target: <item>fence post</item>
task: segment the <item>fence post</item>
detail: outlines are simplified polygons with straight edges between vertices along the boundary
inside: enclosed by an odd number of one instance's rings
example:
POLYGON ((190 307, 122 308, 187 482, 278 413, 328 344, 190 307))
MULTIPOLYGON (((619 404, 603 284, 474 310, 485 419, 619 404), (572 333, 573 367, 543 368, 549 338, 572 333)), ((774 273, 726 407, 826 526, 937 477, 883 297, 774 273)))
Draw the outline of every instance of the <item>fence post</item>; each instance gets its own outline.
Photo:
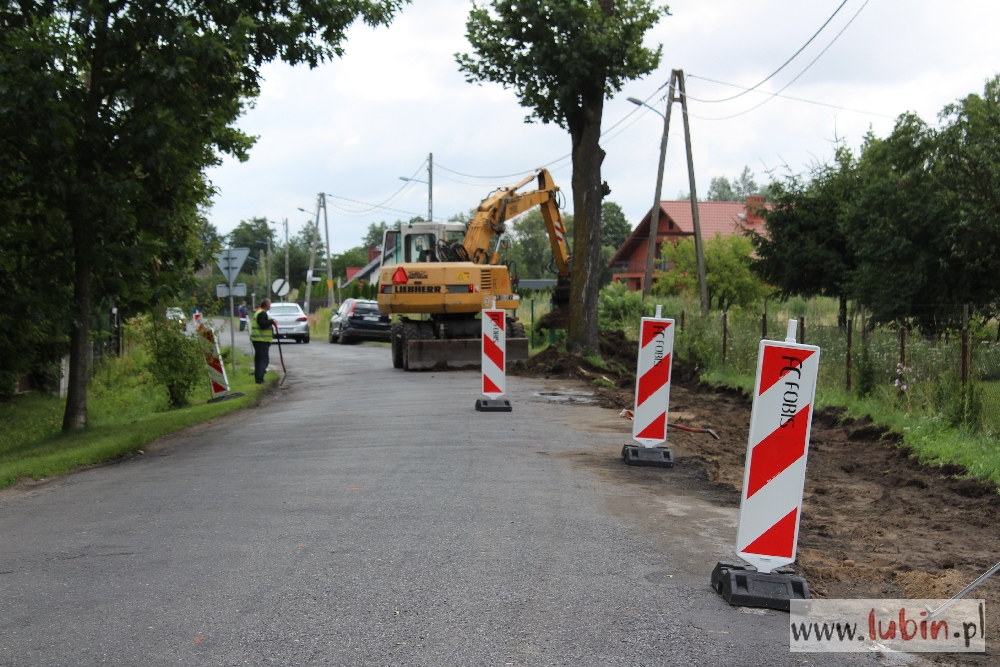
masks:
POLYGON ((722 363, 724 367, 726 363, 727 349, 728 326, 727 328, 727 312, 724 312, 722 316, 723 339, 722 342, 722 363))
POLYGON ((862 345, 863 347, 867 345, 868 331, 867 327, 866 314, 866 308, 863 303, 861 306, 861 323, 862 345))
POLYGON ((900 362, 901 366, 905 368, 906 360, 905 335, 906 333, 905 327, 900 326, 900 362))
POLYGON ((847 337, 846 360, 846 391, 851 392, 852 376, 852 343, 853 321, 850 317, 847 321, 847 337))
POLYGON ((762 339, 767 339, 767 298, 764 301, 764 307, 762 317, 762 339))
POLYGON ((680 314, 680 331, 683 333, 685 329, 685 311, 682 310, 680 314))
POLYGON ((965 387, 968 381, 969 367, 968 325, 969 309, 967 303, 963 309, 963 323, 961 335, 961 378, 962 386, 965 387))
POLYGON ((805 330, 806 318, 803 314, 799 320, 799 326, 798 324, 799 334, 799 344, 805 344, 805 330))
POLYGON ((534 346, 535 319, 535 300, 531 298, 530 302, 531 314, 531 330, 529 346, 534 346))

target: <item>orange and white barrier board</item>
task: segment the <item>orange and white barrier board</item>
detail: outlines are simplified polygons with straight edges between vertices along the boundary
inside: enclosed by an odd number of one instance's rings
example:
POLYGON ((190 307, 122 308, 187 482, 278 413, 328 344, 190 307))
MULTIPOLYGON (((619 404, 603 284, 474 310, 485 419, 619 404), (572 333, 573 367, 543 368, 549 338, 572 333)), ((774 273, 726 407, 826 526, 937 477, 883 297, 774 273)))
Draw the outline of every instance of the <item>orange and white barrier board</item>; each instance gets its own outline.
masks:
POLYGON ((482 393, 490 399, 496 399, 505 393, 505 323, 506 311, 502 309, 483 309, 482 314, 482 393))
POLYGON ((795 561, 807 457, 820 355, 820 347, 795 343, 796 320, 790 320, 786 342, 762 340, 760 345, 737 538, 737 555, 764 574, 795 561))
POLYGON ((633 421, 633 439, 648 449, 666 441, 674 332, 674 320, 659 317, 659 305, 656 317, 640 319, 640 342, 637 366, 637 380, 633 421))
POLYGON ((218 398, 227 394, 230 389, 226 373, 219 350, 218 342, 212 328, 207 325, 207 321, 202 318, 198 318, 197 334, 201 343, 203 355, 205 361, 212 394, 213 398, 218 398))

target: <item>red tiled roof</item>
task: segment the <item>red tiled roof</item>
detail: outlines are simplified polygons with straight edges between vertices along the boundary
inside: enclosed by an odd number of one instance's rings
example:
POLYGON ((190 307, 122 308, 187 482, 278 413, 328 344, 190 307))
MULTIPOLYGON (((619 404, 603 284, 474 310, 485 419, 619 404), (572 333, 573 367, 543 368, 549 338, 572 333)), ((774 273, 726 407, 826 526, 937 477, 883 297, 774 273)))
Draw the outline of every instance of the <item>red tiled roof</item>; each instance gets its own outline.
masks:
MULTIPOLYGON (((698 205, 699 217, 702 239, 711 239, 717 234, 724 236, 742 233, 743 228, 759 230, 763 227, 763 221, 758 218, 747 221, 747 207, 745 202, 730 202, 700 201, 698 205)), ((690 200, 660 202, 661 215, 657 237, 658 241, 667 238, 676 238, 693 235, 693 223, 691 205, 690 200)), ((611 259, 611 264, 629 259, 639 242, 649 238, 649 214, 647 213, 611 259)))

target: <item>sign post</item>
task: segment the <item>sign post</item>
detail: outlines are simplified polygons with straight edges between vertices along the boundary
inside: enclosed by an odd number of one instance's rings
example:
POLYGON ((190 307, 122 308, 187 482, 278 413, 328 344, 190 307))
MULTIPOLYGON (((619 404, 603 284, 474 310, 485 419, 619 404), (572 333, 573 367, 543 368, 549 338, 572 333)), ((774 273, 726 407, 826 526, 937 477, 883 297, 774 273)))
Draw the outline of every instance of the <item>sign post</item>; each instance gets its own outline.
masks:
POLYGON ((712 574, 713 587, 732 604, 788 610, 791 599, 806 599, 810 598, 806 582, 784 566, 795 562, 809 441, 820 355, 820 347, 796 343, 797 320, 790 320, 785 342, 762 340, 760 346, 737 537, 736 554, 749 565, 718 564, 712 574))
POLYGON ((505 393, 505 354, 506 310, 494 308, 482 310, 482 357, 481 361, 482 393, 488 398, 476 400, 475 410, 483 412, 512 412, 512 407, 509 400, 498 398, 505 393))
POLYGON ((633 414, 633 438, 639 445, 626 444, 622 451, 622 457, 628 465, 663 467, 673 467, 673 458, 671 450, 663 444, 667 439, 673 341, 675 320, 661 317, 662 307, 657 305, 655 318, 641 317, 639 351, 637 363, 635 402, 633 414))
MULTIPOLYGON (((236 365, 235 334, 232 320, 235 313, 233 297, 233 291, 234 281, 237 277, 242 266, 249 254, 249 248, 227 248, 219 252, 216 256, 218 267, 227 280, 229 301, 232 365, 234 376, 236 372, 236 365)), ((245 297, 245 283, 242 290, 245 297)))

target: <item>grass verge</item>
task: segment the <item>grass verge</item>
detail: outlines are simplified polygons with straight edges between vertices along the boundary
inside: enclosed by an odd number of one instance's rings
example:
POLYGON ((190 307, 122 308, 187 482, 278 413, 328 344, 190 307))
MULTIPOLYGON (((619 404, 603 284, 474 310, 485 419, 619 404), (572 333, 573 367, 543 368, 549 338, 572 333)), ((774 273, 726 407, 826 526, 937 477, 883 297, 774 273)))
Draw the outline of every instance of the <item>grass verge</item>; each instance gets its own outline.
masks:
MULTIPOLYGON (((875 423, 889 428, 903 435, 903 444, 911 448, 922 463, 941 465, 952 463, 964 466, 972 477, 1000 486, 1000 442, 993 438, 968 432, 950 425, 940 415, 909 412, 893 407, 890 396, 876 394, 862 398, 841 389, 829 389, 817 388, 816 410, 831 406, 845 407, 845 416, 858 419, 869 414, 875 423)), ((736 373, 726 369, 716 369, 701 376, 704 382, 715 385, 723 385, 743 389, 749 395, 753 394, 754 377, 736 373)))
POLYGON ((244 359, 235 377, 230 377, 232 391, 241 391, 247 396, 211 404, 204 398, 180 409, 165 410, 158 394, 160 389, 141 384, 116 393, 92 389, 89 408, 92 426, 81 432, 65 434, 58 431, 65 400, 43 395, 19 396, 0 410, 0 424, 5 432, 0 441, 0 489, 11 486, 23 478, 38 479, 66 473, 79 467, 109 461, 132 454, 156 438, 189 426, 205 422, 259 402, 265 392, 277 382, 279 374, 269 371, 264 385, 256 385, 248 369, 253 366, 244 359), (124 403, 130 404, 134 409, 116 409, 124 403))

